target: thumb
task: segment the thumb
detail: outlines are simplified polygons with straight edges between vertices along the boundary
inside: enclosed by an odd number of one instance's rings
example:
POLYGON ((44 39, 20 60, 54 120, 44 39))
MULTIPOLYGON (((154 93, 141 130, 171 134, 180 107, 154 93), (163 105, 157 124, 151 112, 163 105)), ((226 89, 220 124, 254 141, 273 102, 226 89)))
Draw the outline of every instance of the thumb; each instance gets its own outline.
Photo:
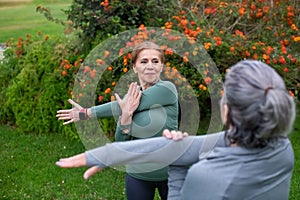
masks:
POLYGON ((121 104, 122 100, 118 94, 116 92, 115 95, 117 101, 119 105, 121 104))
POLYGON ((98 172, 102 170, 102 169, 97 166, 94 166, 85 171, 84 176, 83 176, 86 181, 89 177, 90 177, 97 173, 98 172))
POLYGON ((68 102, 75 107, 75 108, 79 110, 83 108, 82 106, 81 106, 77 103, 71 99, 69 99, 68 102))

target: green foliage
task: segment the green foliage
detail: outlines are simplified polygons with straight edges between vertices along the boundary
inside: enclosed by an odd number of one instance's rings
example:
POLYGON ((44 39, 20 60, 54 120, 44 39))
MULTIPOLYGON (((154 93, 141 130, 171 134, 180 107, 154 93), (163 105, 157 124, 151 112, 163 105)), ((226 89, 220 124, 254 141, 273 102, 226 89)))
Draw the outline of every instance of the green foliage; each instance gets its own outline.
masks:
MULTIPOLYGON (((69 39, 48 41, 41 37, 30 45, 22 40, 15 43, 6 53, 6 59, 1 65, 1 105, 4 105, 0 112, 0 121, 14 123, 29 131, 40 129, 36 132, 62 130, 69 133, 73 137, 78 137, 71 132, 74 127, 70 126, 61 127, 56 124, 55 114, 58 109, 69 107, 66 101, 70 97, 86 106, 108 102, 114 99, 113 92, 120 92, 122 96, 126 90, 117 91, 118 85, 127 83, 119 83, 121 78, 130 74, 130 53, 122 51, 125 46, 131 46, 144 40, 148 40, 147 27, 155 27, 162 30, 174 30, 184 34, 189 41, 185 46, 192 47, 193 42, 201 43, 203 47, 179 53, 171 50, 170 45, 182 44, 172 37, 161 45, 166 55, 166 66, 163 72, 162 79, 174 82, 180 92, 180 98, 185 98, 188 102, 192 92, 197 98, 200 109, 201 117, 210 117, 211 105, 211 100, 217 100, 220 95, 212 85, 218 82, 222 82, 218 74, 211 70, 212 64, 204 65, 206 61, 202 59, 208 55, 212 58, 219 72, 223 77, 230 66, 243 59, 254 59, 261 60, 274 67, 283 77, 291 94, 299 97, 299 51, 300 37, 298 33, 299 21, 295 20, 299 17, 299 7, 291 1, 275 1, 243 2, 236 3, 232 2, 206 1, 201 3, 193 1, 158 1, 150 0, 145 2, 132 0, 128 1, 118 0, 90 1, 74 0, 70 8, 65 11, 68 16, 68 23, 52 18, 50 10, 40 6, 37 10, 44 14, 49 20, 68 25, 70 30, 76 29, 78 34, 74 34, 73 46, 65 43, 69 39), (92 59, 85 57, 94 47, 114 35, 124 33, 125 30, 139 30, 137 34, 123 39, 130 42, 123 46, 118 43, 112 47, 108 45, 103 47, 92 59), (96 91, 92 91, 89 85, 91 81, 97 81, 100 75, 102 80, 98 80, 96 91), (77 85, 88 92, 78 93, 73 88, 76 81, 81 82, 77 85), (30 121, 33 117, 40 120, 36 125, 30 121), (92 100, 86 105, 84 99, 92 96, 92 100), (118 58, 106 59, 111 55, 118 54, 118 58), (81 72, 77 74, 80 64, 84 65, 81 72), (200 71, 195 69, 194 64, 200 64, 200 71)), ((99 122, 110 136, 114 130, 114 119, 106 119, 99 122)), ((177 49, 185 49, 183 45, 177 49)))
POLYGON ((105 0, 101 2, 97 1, 89 0, 84 1, 80 0, 74 0, 70 9, 66 10, 66 13, 74 28, 82 31, 79 37, 82 42, 82 49, 88 52, 90 50, 101 41, 109 37, 117 34, 126 30, 137 28, 142 24, 146 26, 158 27, 162 26, 164 22, 163 19, 168 19, 174 9, 174 5, 173 1, 161 0, 158 1, 154 0, 143 1, 135 0, 115 0, 109 1, 105 0))
POLYGON ((26 132, 35 132, 39 133, 56 132, 63 129, 60 122, 57 122, 55 115, 58 109, 65 106, 66 100, 71 97, 68 91, 70 86, 70 80, 63 77, 57 70, 61 60, 69 55, 72 48, 64 38, 50 38, 47 35, 34 38, 28 35, 25 39, 20 38, 15 43, 12 41, 9 48, 5 53, 5 58, 0 67, 1 74, 5 77, 0 81, 2 90, 1 94, 4 100, 2 100, 5 109, 1 111, 1 121, 14 119, 16 126, 26 132), (9 115, 9 119, 4 117, 9 115))

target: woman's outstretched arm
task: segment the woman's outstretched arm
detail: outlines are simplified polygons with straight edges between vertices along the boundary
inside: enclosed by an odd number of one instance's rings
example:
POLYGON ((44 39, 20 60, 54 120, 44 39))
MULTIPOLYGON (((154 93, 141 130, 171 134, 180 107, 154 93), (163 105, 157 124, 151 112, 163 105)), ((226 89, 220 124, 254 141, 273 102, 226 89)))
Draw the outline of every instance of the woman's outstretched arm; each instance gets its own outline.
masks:
POLYGON ((215 133, 217 134, 212 134, 200 136, 189 136, 179 141, 175 141, 161 137, 121 142, 116 142, 107 144, 101 147, 86 151, 85 153, 68 158, 60 159, 56 164, 61 167, 66 168, 82 167, 85 166, 91 167, 96 166, 101 169, 103 168, 120 165, 139 163, 154 163, 161 164, 162 167, 170 165, 183 166, 189 166, 199 161, 199 156, 210 151, 216 146, 225 146, 223 141, 224 137, 223 133, 215 133))

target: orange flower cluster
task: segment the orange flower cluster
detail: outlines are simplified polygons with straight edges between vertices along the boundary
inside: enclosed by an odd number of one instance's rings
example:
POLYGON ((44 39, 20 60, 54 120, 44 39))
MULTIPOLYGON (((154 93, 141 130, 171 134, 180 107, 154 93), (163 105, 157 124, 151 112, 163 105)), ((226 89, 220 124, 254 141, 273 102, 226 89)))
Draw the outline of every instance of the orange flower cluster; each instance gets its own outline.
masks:
MULTIPOLYGON (((68 74, 72 75, 75 72, 73 71, 77 72, 83 60, 81 59, 78 60, 73 63, 72 63, 68 60, 64 59, 66 60, 61 61, 60 66, 56 70, 60 72, 62 76, 66 76, 68 73, 68 71, 72 71, 68 74)), ((84 68, 86 69, 84 70, 90 70, 88 69, 84 68)))
POLYGON ((103 6, 105 11, 109 11, 110 10, 109 1, 110 0, 105 0, 99 4, 102 6, 103 6))

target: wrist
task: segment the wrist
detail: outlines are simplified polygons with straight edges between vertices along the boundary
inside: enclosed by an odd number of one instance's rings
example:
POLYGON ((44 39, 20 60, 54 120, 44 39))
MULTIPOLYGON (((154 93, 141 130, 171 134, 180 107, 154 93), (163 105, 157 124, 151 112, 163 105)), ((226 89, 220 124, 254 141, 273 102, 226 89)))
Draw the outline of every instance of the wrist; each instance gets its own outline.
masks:
POLYGON ((80 108, 79 115, 79 119, 82 120, 86 120, 90 117, 88 117, 87 109, 86 108, 82 108, 81 110, 80 108))
POLYGON ((132 120, 132 116, 122 115, 120 120, 120 124, 123 125, 131 124, 132 120))

